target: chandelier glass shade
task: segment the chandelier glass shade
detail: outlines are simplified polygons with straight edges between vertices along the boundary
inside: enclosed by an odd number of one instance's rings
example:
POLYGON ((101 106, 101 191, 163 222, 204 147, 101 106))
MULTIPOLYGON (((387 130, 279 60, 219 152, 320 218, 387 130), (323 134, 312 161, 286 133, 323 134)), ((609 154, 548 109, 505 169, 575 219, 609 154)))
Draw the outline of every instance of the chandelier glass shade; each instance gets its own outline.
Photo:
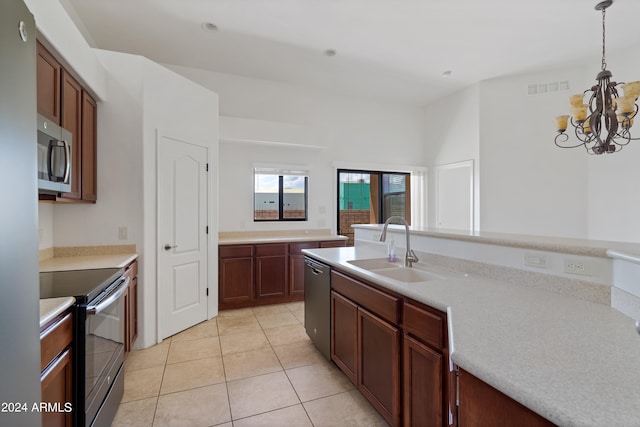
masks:
POLYGON ((569 100, 571 109, 571 115, 557 116, 555 120, 558 133, 554 141, 557 146, 563 148, 569 148, 584 147, 589 154, 595 154, 612 153, 620 150, 631 141, 640 139, 631 137, 631 128, 639 109, 637 103, 640 92, 640 80, 628 83, 619 83, 611 81, 612 73, 606 69, 605 52, 605 10, 612 4, 614 0, 606 0, 596 5, 595 10, 602 10, 602 68, 596 78, 597 84, 580 94, 572 95, 569 100), (573 128, 577 141, 572 142, 566 132, 569 123, 573 128))

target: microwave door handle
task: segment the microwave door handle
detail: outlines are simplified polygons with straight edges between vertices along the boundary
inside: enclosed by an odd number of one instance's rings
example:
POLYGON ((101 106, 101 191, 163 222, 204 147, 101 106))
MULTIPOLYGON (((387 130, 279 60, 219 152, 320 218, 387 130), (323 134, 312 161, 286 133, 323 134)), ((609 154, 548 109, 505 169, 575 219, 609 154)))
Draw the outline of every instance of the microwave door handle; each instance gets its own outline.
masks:
POLYGON ((65 140, 66 141, 62 141, 64 145, 65 149, 65 173, 63 183, 68 183, 69 182, 69 178, 71 166, 71 159, 70 144, 65 140))
POLYGON ((52 172, 54 168, 54 163, 53 165, 54 159, 53 155, 54 143, 55 142, 52 138, 49 142, 47 157, 48 159, 48 180, 51 181, 53 173, 52 172))
POLYGON ((99 313, 108 307, 116 301, 126 290, 129 284, 130 279, 127 277, 123 279, 123 284, 118 287, 118 289, 107 298, 96 305, 87 306, 87 314, 94 315, 99 313))

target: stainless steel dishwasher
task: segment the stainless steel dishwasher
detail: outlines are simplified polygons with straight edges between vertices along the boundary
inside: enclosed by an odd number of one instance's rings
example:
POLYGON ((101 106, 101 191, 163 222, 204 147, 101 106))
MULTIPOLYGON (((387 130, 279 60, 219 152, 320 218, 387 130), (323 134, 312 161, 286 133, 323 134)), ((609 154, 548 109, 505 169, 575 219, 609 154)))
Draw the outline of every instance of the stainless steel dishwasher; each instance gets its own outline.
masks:
POLYGON ((330 337, 330 324, 331 320, 330 316, 331 306, 330 266, 305 256, 304 288, 305 296, 305 326, 306 332, 314 344, 325 357, 330 360, 330 352, 331 348, 330 337))

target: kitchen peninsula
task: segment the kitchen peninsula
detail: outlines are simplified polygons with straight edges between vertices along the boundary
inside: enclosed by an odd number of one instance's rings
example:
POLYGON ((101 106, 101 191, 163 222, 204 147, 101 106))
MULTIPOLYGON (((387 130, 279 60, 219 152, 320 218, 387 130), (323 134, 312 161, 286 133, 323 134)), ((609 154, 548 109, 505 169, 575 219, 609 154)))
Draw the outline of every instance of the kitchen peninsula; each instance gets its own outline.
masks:
MULTIPOLYGON (((640 363, 640 338, 634 329, 635 297, 624 275, 635 276, 638 245, 559 239, 532 238, 528 243, 525 236, 485 234, 445 233, 432 230, 412 230, 412 245, 421 261, 418 268, 452 270, 445 278, 410 283, 394 280, 353 264, 348 261, 367 259, 385 260, 387 253, 386 244, 377 243, 381 226, 356 226, 356 247, 306 250, 305 254, 331 266, 334 270, 383 292, 427 306, 446 315, 446 332, 451 363, 555 424, 588 426, 640 424, 640 416, 635 407, 640 399, 640 374, 637 369, 640 363), (591 269, 589 277, 564 273, 567 259, 591 269), (626 315, 612 306, 620 302, 619 292, 629 297, 620 307, 630 312, 626 315), (506 260, 507 266, 494 261, 493 256, 506 260), (524 266, 525 262, 539 267, 524 266)), ((404 252, 400 247, 397 251, 400 261, 404 252)), ((398 234, 394 241, 404 241, 398 234)), ((461 398, 460 409, 466 403, 461 398)), ((402 314, 398 325, 403 326, 402 314)))

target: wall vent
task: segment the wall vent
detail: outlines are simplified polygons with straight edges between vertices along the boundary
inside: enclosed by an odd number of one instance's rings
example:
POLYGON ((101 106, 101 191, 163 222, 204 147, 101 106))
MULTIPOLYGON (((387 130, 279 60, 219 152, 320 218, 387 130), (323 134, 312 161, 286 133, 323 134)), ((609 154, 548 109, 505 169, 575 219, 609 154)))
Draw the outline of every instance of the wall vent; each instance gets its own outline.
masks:
POLYGON ((540 83, 533 83, 527 85, 527 95, 534 95, 551 94, 564 91, 568 91, 570 89, 570 85, 568 80, 561 81, 557 81, 540 83))

